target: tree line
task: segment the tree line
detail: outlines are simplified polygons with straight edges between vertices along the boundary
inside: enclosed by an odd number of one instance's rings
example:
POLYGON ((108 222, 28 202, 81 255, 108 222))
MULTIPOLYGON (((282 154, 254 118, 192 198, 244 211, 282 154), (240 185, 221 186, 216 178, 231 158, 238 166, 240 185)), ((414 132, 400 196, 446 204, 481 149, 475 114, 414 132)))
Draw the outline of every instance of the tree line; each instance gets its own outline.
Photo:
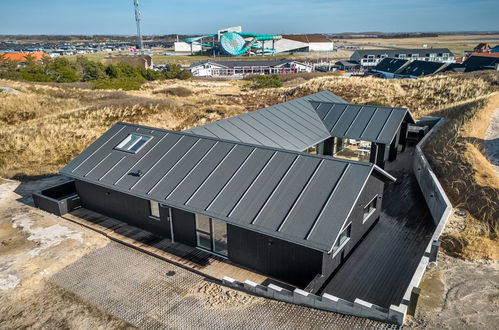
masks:
POLYGON ((4 79, 40 82, 73 83, 71 82, 92 82, 95 88, 110 89, 139 89, 142 84, 147 81, 170 79, 186 79, 191 77, 191 72, 182 70, 180 66, 175 64, 168 65, 166 71, 158 71, 136 66, 126 63, 109 64, 105 65, 99 62, 91 60, 83 56, 78 56, 75 61, 70 61, 66 58, 60 57, 53 59, 47 58, 41 62, 37 62, 28 55, 25 63, 21 65, 17 62, 7 60, 0 56, 0 78, 4 79))

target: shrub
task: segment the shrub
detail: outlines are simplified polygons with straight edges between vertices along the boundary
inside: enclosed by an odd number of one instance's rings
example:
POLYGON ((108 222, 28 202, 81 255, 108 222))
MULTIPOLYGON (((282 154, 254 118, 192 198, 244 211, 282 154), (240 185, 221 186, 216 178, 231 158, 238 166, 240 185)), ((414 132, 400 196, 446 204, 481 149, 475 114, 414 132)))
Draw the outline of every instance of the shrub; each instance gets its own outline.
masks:
POLYGON ((268 88, 275 88, 282 87, 283 85, 278 75, 272 74, 274 75, 261 75, 250 77, 253 82, 253 84, 249 87, 253 89, 268 88))
POLYGON ((94 89, 111 89, 132 90, 139 90, 141 87, 144 81, 143 79, 130 79, 123 78, 119 79, 106 79, 96 80, 94 83, 94 89))
POLYGON ((183 87, 174 87, 172 88, 168 88, 160 90, 154 91, 153 94, 164 94, 169 95, 182 97, 186 97, 192 95, 192 91, 190 89, 183 87))

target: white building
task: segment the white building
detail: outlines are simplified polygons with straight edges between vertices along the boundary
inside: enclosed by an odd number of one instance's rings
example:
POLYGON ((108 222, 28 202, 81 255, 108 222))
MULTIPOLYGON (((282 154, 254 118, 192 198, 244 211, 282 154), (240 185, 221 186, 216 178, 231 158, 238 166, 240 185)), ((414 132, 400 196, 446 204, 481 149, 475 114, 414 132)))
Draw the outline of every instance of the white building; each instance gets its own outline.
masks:
POLYGON ((250 60, 218 61, 208 60, 202 61, 192 64, 189 68, 193 76, 206 77, 231 76, 242 77, 248 75, 281 74, 305 72, 309 72, 313 71, 313 67, 311 64, 299 62, 292 60, 281 59, 283 60, 250 60))
POLYGON ((375 66, 381 62, 385 58, 393 58, 413 61, 415 60, 448 63, 454 63, 455 61, 454 55, 448 48, 424 48, 422 49, 378 49, 356 50, 349 59, 352 61, 360 64, 367 69, 375 66))

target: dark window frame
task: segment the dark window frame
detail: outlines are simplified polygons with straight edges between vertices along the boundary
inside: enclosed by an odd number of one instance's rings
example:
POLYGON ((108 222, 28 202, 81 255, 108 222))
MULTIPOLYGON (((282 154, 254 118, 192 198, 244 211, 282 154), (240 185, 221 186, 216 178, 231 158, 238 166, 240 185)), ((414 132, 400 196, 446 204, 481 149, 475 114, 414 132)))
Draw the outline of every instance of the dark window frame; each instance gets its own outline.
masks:
POLYGON ((372 215, 376 210, 378 206, 378 201, 379 195, 377 194, 376 193, 375 197, 370 200, 365 206, 363 210, 363 223, 365 223, 372 215))

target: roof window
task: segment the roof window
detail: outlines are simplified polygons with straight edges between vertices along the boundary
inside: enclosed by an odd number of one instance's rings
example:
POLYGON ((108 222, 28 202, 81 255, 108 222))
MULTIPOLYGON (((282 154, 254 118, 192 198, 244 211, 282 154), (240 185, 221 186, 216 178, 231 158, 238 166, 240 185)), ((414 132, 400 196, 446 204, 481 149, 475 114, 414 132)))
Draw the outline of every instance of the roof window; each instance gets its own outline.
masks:
POLYGON ((146 136, 138 134, 132 133, 127 136, 124 140, 115 147, 115 149, 119 150, 133 153, 137 153, 152 137, 150 136, 146 136))

